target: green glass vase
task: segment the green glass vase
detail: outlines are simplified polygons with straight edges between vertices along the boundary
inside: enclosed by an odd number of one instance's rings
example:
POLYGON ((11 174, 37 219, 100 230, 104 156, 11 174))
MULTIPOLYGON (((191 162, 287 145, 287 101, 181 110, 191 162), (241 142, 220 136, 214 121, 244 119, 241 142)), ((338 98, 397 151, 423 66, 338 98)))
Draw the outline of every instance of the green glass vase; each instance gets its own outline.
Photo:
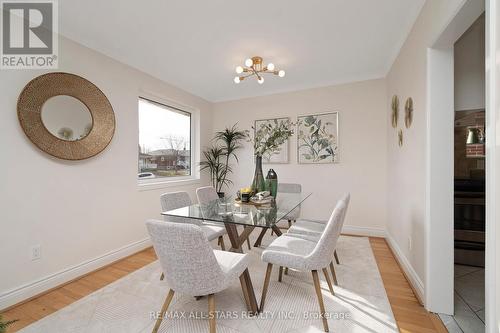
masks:
POLYGON ((254 194, 260 192, 265 191, 266 189, 265 179, 264 178, 262 168, 262 156, 257 155, 255 158, 255 163, 256 163, 254 176, 251 188, 254 194))
POLYGON ((267 174, 266 179, 266 185, 267 189, 273 197, 276 198, 277 192, 278 182, 278 178, 276 172, 272 169, 270 169, 267 174))

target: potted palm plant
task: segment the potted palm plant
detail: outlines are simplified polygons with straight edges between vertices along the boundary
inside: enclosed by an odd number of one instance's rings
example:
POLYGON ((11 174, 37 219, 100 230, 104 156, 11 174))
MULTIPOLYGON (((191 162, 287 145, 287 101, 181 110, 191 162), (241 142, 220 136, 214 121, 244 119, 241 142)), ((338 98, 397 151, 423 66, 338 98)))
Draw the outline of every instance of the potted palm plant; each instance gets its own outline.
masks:
POLYGON ((7 330, 8 326, 9 326, 18 321, 19 320, 14 320, 4 321, 1 315, 0 316, 0 333, 5 333, 7 330))
POLYGON ((245 132, 237 129, 237 123, 231 127, 224 130, 216 132, 212 146, 203 151, 204 161, 200 162, 200 170, 205 170, 209 172, 211 183, 216 190, 220 197, 224 197, 223 187, 232 184, 232 182, 229 177, 232 172, 231 163, 233 160, 238 162, 238 158, 236 152, 243 147, 242 142, 247 137, 245 132))

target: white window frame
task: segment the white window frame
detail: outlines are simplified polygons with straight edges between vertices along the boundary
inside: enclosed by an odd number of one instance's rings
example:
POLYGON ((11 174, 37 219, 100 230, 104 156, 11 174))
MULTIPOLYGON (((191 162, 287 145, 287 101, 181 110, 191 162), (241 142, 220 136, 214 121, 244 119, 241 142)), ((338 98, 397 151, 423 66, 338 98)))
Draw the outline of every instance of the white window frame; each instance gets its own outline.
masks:
MULTIPOLYGON (((190 114, 191 128, 190 138, 191 162, 191 175, 187 176, 166 177, 147 179, 137 179, 139 190, 151 190, 177 186, 196 184, 200 184, 200 171, 198 167, 200 159, 200 111, 198 109, 159 95, 154 93, 144 91, 140 91, 136 99, 138 104, 141 98, 169 107, 181 110, 190 114)), ((137 142, 139 145, 139 110, 137 106, 137 142)), ((139 161, 139 157, 137 153, 136 162, 138 166, 139 161)))

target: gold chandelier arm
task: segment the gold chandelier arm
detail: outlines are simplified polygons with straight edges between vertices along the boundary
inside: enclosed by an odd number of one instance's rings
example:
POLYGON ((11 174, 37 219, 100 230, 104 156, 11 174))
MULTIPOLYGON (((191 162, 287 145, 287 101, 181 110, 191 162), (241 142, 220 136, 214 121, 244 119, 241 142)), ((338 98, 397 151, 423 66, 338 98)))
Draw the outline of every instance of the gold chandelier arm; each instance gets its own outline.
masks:
POLYGON ((249 77, 255 75, 253 72, 250 74, 248 74, 244 76, 240 76, 240 79, 244 78, 242 79, 244 79, 249 77))

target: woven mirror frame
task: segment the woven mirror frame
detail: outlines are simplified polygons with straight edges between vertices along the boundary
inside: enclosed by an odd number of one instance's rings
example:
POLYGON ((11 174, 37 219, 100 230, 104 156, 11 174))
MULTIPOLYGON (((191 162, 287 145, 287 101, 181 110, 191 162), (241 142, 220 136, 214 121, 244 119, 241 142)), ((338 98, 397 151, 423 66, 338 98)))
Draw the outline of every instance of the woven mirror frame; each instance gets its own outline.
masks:
POLYGON ((17 107, 17 111, 20 124, 27 137, 41 150, 57 158, 68 160, 83 160, 97 155, 107 147, 113 137, 115 129, 115 118, 113 109, 108 99, 100 89, 88 80, 74 74, 55 72, 38 76, 27 84, 19 96, 17 107), (65 141, 51 134, 42 121, 41 113, 44 103, 51 98, 60 95, 70 96, 77 99, 87 107, 92 117, 92 127, 89 133, 84 138, 74 141, 65 141))

